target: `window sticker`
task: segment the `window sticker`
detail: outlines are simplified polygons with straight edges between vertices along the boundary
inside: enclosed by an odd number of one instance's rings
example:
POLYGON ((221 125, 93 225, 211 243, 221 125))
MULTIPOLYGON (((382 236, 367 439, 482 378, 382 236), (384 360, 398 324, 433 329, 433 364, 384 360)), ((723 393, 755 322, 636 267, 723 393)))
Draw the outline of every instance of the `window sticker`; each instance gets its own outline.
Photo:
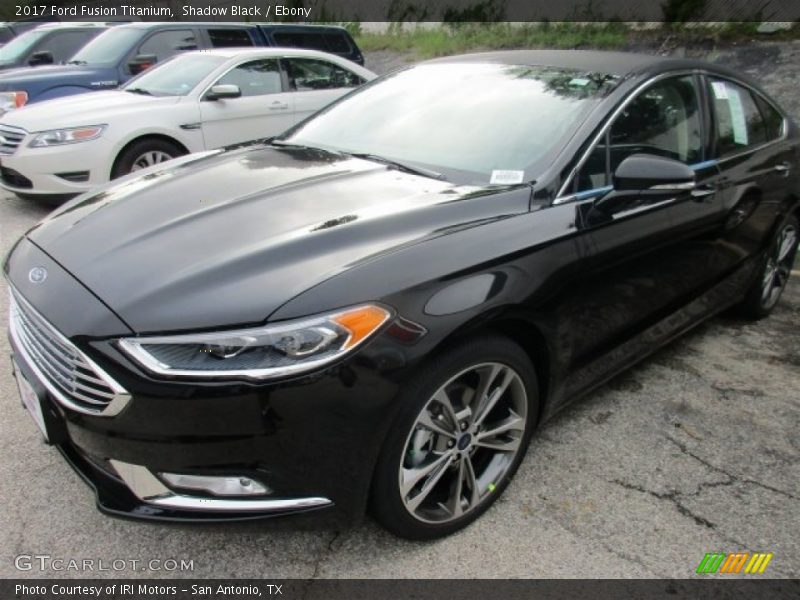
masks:
POLYGON ((711 83, 713 92, 716 99, 721 100, 725 100, 728 98, 727 89, 724 82, 715 81, 711 83))
POLYGON ((748 145, 748 135, 746 121, 740 95, 737 90, 732 89, 728 91, 728 104, 730 108, 734 142, 740 145, 748 145))
POLYGON ((569 85, 574 86, 578 86, 582 87, 588 85, 591 81, 587 78, 574 78, 570 80, 569 85))
POLYGON ((493 170, 491 175, 490 184, 509 185, 523 183, 524 171, 514 170, 493 170))

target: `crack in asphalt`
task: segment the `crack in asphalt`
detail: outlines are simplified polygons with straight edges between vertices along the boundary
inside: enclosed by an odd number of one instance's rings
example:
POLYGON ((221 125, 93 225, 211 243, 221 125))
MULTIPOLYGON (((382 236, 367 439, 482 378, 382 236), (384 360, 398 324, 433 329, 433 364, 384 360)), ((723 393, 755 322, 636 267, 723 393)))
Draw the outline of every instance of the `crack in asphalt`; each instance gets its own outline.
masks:
MULTIPOLYGON (((692 458, 705 466, 709 469, 730 478, 728 482, 722 482, 723 485, 732 485, 736 483, 741 483, 754 485, 786 497, 793 500, 799 499, 792 494, 784 490, 777 488, 756 480, 739 476, 713 464, 692 452, 681 442, 668 435, 663 436, 673 444, 684 454, 692 458)), ((701 490, 710 487, 718 487, 719 485, 704 482, 699 485, 697 490, 691 494, 683 494, 697 496, 701 490)))
POLYGON ((678 497, 686 494, 676 490, 671 490, 661 493, 645 488, 642 486, 617 479, 609 481, 609 482, 627 489, 650 495, 656 499, 670 501, 682 515, 692 518, 698 525, 704 526, 715 530, 718 525, 694 513, 687 507, 681 503, 678 497))
POLYGON ((321 550, 314 563, 312 573, 307 583, 303 588, 303 592, 301 596, 301 600, 306 600, 313 585, 315 580, 318 578, 321 565, 329 555, 340 547, 340 545, 336 545, 337 540, 342 536, 342 531, 335 531, 333 535, 326 545, 321 550))

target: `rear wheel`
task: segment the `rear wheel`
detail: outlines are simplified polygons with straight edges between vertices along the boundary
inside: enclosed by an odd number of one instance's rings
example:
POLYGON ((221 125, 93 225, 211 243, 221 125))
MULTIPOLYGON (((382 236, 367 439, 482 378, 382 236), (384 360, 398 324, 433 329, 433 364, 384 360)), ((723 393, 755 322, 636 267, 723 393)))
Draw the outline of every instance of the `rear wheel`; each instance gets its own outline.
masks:
POLYGON ((388 436, 377 467, 373 484, 372 511, 382 525, 397 535, 412 539, 432 539, 450 534, 472 523, 499 497, 516 471, 524 455, 538 416, 538 396, 535 370, 525 352, 512 341, 502 337, 486 336, 463 344, 442 355, 407 385, 399 400, 402 404, 399 420, 388 436))
POLYGON ((772 312, 786 286, 793 267, 797 252, 800 238, 800 226, 795 216, 789 216, 778 229, 772 241, 763 263, 759 276, 750 289, 740 307, 740 311, 744 316, 755 319, 763 318, 772 312))
POLYGON ((147 168, 186 154, 184 150, 176 144, 163 139, 153 138, 146 138, 133 143, 120 154, 114 166, 112 173, 112 179, 143 169, 147 168))

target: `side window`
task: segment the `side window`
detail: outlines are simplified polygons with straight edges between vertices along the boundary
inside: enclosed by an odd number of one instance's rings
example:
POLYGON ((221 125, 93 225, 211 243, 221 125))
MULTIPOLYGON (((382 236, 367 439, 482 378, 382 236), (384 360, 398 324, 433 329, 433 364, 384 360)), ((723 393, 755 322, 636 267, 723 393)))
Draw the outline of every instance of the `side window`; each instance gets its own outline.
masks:
POLYGON ((328 47, 328 51, 338 54, 349 54, 351 51, 350 43, 344 33, 331 33, 327 34, 323 34, 328 47))
POLYGON ((723 157, 762 143, 767 140, 767 132, 765 123, 750 91, 743 87, 728 81, 711 78, 711 97, 713 101, 715 121, 715 131, 718 157, 723 157))
POLYGON ((281 74, 278 59, 265 59, 247 62, 237 66, 229 71, 218 80, 216 84, 231 84, 236 85, 241 89, 242 97, 266 95, 282 92, 281 74))
POLYGON ((253 46, 253 42, 247 31, 235 29, 209 29, 208 32, 212 47, 242 47, 253 46))
POLYGON ((286 60, 290 88, 294 91, 305 91, 331 89, 346 87, 355 87, 365 82, 362 78, 346 69, 337 65, 322 60, 299 58, 290 58, 286 60))
POLYGON ((69 32, 56 32, 43 44, 35 50, 46 50, 52 53, 55 62, 58 63, 67 60, 74 54, 87 42, 94 36, 94 32, 90 31, 73 31, 69 32))
POLYGON ((757 104, 764 119, 765 123, 767 140, 769 141, 777 139, 783 135, 784 117, 767 101, 757 94, 754 94, 757 104))
POLYGON ((157 62, 161 62, 177 53, 197 49, 198 45, 194 33, 190 30, 170 30, 155 33, 148 38, 140 47, 138 53, 144 55, 148 55, 152 54, 156 56, 157 62))
POLYGON ((652 154, 678 160, 688 165, 702 161, 703 141, 701 120, 697 92, 693 77, 683 76, 657 82, 642 92, 627 105, 612 124, 606 137, 593 149, 574 182, 574 191, 584 191, 607 185, 611 182, 610 176, 621 162, 630 155, 639 153, 652 154))
POLYGON ((327 45, 324 36, 318 33, 296 32, 276 32, 273 36, 277 45, 287 47, 293 47, 318 50, 327 51, 327 45))

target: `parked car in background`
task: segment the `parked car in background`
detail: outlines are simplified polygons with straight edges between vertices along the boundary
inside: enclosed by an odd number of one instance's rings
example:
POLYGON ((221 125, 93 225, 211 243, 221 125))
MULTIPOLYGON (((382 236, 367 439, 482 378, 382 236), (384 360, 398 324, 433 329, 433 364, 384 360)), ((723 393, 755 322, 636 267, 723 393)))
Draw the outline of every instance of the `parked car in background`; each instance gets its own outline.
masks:
MULTIPOLYGON (((595 51, 519 51, 451 57, 408 67, 361 87, 273 141, 229 151, 187 156, 80 197, 48 216, 15 245, 4 267, 11 291, 10 327, 13 362, 22 399, 43 434, 95 490, 99 508, 110 514, 157 521, 243 520, 316 510, 351 523, 368 507, 384 528, 411 539, 432 539, 461 530, 482 515, 509 486, 538 424, 699 323, 732 306, 750 318, 766 317, 776 306, 795 262, 800 226, 800 131, 763 90, 746 76, 702 61, 595 51)), ((564 500, 560 491, 526 494, 535 511, 564 500)), ((532 470, 553 468, 549 456, 532 455, 532 470)), ((505 505, 485 527, 502 532, 505 505)), ((31 485, 41 504, 51 491, 31 485)), ((758 418, 786 418, 777 409, 758 418)))
POLYGON ((229 49, 191 52, 177 56, 135 78, 119 90, 63 98, 32 105, 0 118, 0 186, 21 196, 60 201, 120 176, 190 152, 212 149, 279 134, 357 86, 373 79, 375 75, 361 66, 331 54, 290 48, 229 49))
MULTIPOLYGON (((258 26, 254 24, 240 23, 139 22, 116 26, 96 37, 73 56, 66 65, 45 67, 34 70, 18 69, 0 73, 0 96, 4 104, 0 108, 0 114, 36 102, 93 91, 113 89, 150 67, 180 53, 193 50, 232 47, 275 46, 280 38, 285 46, 305 43, 304 38, 295 34, 304 27, 289 25, 258 26), (281 38, 280 32, 285 29, 294 35, 281 38)), ((325 44, 340 51, 333 54, 357 58, 361 55, 346 30, 338 27, 308 26, 316 35, 328 30, 330 41, 325 44)))
POLYGON ((295 47, 321 51, 334 54, 363 66, 364 62, 363 54, 350 34, 345 28, 333 26, 269 23, 258 25, 270 46, 289 47, 295 47))
POLYGON ((13 21, 11 22, 0 22, 0 47, 1 47, 23 33, 41 24, 41 21, 13 21))
POLYGON ((73 56, 77 51, 96 36, 109 28, 107 24, 100 23, 53 23, 41 25, 22 34, 0 48, 0 70, 6 70, 18 67, 38 66, 62 63, 73 56))

